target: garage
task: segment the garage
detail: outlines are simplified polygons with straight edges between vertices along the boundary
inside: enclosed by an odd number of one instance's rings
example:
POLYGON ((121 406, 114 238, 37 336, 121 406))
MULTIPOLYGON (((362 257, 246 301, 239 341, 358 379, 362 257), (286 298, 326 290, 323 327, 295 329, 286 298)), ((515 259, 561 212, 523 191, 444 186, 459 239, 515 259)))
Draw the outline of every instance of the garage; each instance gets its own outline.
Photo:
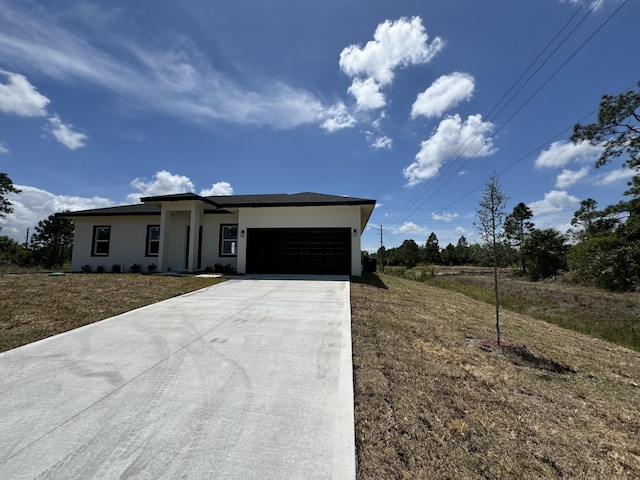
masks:
POLYGON ((247 273, 302 274, 332 274, 349 275, 351 271, 351 237, 349 228, 248 228, 247 233, 247 273))

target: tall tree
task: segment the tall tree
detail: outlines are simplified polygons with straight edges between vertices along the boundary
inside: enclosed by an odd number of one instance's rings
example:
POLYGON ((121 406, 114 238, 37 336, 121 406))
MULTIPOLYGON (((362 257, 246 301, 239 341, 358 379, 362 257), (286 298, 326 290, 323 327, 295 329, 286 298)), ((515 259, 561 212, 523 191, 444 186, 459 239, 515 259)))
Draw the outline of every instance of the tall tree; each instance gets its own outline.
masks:
POLYGON ((620 202, 617 206, 609 208, 610 212, 617 213, 625 211, 630 213, 626 228, 633 237, 640 239, 640 81, 637 85, 638 90, 630 90, 616 96, 607 94, 602 97, 599 108, 597 122, 584 125, 576 124, 571 139, 575 144, 586 141, 593 145, 603 147, 603 151, 596 162, 596 167, 600 167, 619 157, 627 156, 622 164, 634 170, 635 174, 629 184, 629 189, 624 193, 632 199, 620 202))
POLYGON ((597 236, 612 234, 619 223, 619 219, 613 216, 606 211, 599 211, 597 208, 597 201, 590 198, 581 201, 579 209, 575 211, 570 225, 582 227, 580 231, 573 233, 578 240, 591 238, 597 236))
POLYGON ((498 346, 501 341, 499 314, 499 304, 498 271, 500 248, 504 238, 504 233, 505 209, 508 198, 503 194, 496 174, 494 173, 486 184, 482 197, 479 203, 479 208, 476 212, 476 220, 474 224, 478 230, 480 239, 489 246, 491 251, 493 270, 494 286, 496 330, 498 346))
POLYGON ((566 244, 566 238, 557 230, 553 228, 543 229, 545 230, 534 229, 525 240, 522 246, 522 251, 526 260, 529 265, 529 277, 533 280, 537 280, 541 278, 547 278, 552 276, 565 267, 568 248, 566 244))
POLYGON ((0 172, 0 218, 4 218, 6 214, 13 213, 13 206, 7 197, 9 193, 20 193, 21 191, 14 186, 12 181, 6 173, 0 172))
POLYGON ((468 263, 469 255, 469 245, 467 239, 462 235, 459 239, 456 245, 455 249, 457 260, 460 265, 465 265, 468 263))
POLYGON ((526 266, 522 252, 522 245, 527 235, 533 230, 534 226, 533 222, 528 221, 533 217, 533 211, 525 204, 521 202, 515 206, 511 214, 506 215, 504 227, 506 237, 510 242, 513 247, 518 249, 520 253, 521 266, 523 273, 526 273, 526 266))
POLYGON ((426 242, 424 252, 424 259, 427 264, 441 264, 439 241, 435 232, 431 232, 426 242))
POLYGON ((61 266, 67 261, 71 259, 71 254, 73 242, 74 226, 73 221, 52 214, 45 219, 40 221, 36 227, 31 240, 31 246, 37 262, 46 268, 50 268, 56 266, 61 266))

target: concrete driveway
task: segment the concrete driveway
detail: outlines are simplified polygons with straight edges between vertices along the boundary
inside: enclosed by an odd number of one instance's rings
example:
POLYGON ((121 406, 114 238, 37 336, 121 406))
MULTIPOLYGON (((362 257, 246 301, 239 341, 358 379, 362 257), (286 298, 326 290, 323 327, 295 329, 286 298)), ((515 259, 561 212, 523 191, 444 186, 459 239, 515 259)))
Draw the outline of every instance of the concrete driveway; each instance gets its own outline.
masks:
POLYGON ((0 479, 46 478, 67 479, 115 478, 156 479, 355 479, 355 466, 349 289, 347 277, 269 278, 234 279, 203 290, 149 306, 4 353, 0 355, 0 479))

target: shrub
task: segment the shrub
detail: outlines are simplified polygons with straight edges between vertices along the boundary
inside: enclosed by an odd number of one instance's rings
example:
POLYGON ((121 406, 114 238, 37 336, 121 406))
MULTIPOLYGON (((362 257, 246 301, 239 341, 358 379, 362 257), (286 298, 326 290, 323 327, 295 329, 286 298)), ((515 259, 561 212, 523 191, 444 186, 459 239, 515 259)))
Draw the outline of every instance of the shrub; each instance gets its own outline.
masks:
POLYGON ((140 273, 142 269, 142 267, 140 264, 136 263, 135 263, 131 265, 128 270, 131 273, 140 273))
POLYGON ((81 267, 81 271, 84 273, 91 273, 92 269, 91 265, 87 264, 81 267))
POLYGON ((214 269, 213 271, 217 273, 224 273, 222 274, 229 273, 234 273, 235 271, 231 266, 230 264, 216 264, 214 265, 214 269))
POLYGON ((96 268, 96 272, 99 273, 104 273, 105 271, 105 270, 104 266, 100 265, 99 264, 96 268))
POLYGON ((111 272, 114 273, 121 273, 121 265, 117 264, 113 264, 111 268, 111 272))
POLYGON ((147 268, 148 272, 152 273, 156 271, 157 270, 157 266, 153 263, 152 263, 147 266, 147 268))

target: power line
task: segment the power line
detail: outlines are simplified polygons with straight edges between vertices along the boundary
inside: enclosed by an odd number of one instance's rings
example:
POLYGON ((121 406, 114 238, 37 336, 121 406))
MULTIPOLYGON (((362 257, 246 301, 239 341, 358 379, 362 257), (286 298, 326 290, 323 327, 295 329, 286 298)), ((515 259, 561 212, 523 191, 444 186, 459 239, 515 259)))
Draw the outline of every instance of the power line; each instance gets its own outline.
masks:
MULTIPOLYGON (((505 127, 569 62, 583 49, 586 44, 629 2, 626 0, 576 49, 520 106, 516 110, 495 132, 496 134, 505 127)), ((401 221, 401 219, 411 212, 416 210, 415 205, 437 182, 437 180, 414 196, 414 197, 404 209, 404 213, 399 216, 392 225, 401 221)), ((481 145, 463 164, 438 187, 438 189, 420 203, 419 207, 421 207, 443 188, 473 157, 483 146, 481 145)), ((563 40, 559 46, 553 51, 543 64, 556 53, 559 47, 566 42, 569 37, 575 32, 577 28, 587 17, 594 10, 598 4, 594 4, 589 11, 580 22, 563 40)), ((450 157, 447 166, 438 178, 441 179, 445 174, 470 146, 469 144, 456 158, 450 157)), ((510 165, 505 171, 517 164, 537 151, 535 150, 516 162, 510 165)), ((493 117, 492 121, 513 99, 522 89, 523 85, 502 109, 493 117)), ((564 30, 570 21, 577 15, 575 13, 571 18, 562 28, 555 38, 564 30)), ((456 202, 472 193, 482 186, 481 185, 468 192, 456 202)), ((477 127, 465 140, 461 146, 464 146, 472 135, 477 131, 477 127)), ((541 68, 541 65, 529 78, 525 84, 529 82, 541 68)), ((541 53, 530 65, 525 72, 530 69, 541 55, 541 53)), ((485 129, 476 135, 474 140, 484 133, 485 129)), ((543 50, 543 53, 548 47, 549 43, 543 50)), ((578 11, 585 5, 585 1, 578 11)), ((506 96, 506 93, 498 103, 506 96)), ((514 85, 520 80, 518 78, 514 85)), ((543 145, 537 149, 544 148, 543 145)))

